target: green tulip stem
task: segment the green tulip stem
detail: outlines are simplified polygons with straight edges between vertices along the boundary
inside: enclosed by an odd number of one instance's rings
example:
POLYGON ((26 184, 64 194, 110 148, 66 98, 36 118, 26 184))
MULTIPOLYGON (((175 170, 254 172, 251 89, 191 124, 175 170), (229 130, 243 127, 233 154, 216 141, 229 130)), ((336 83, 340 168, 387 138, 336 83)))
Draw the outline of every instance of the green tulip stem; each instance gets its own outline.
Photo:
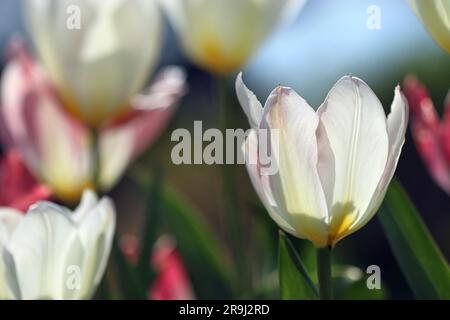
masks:
MULTIPOLYGON (((238 195, 238 186, 237 186, 235 165, 225 163, 221 165, 222 181, 224 195, 225 215, 230 242, 234 256, 236 275, 236 288, 241 294, 245 294, 244 291, 249 289, 249 282, 250 276, 248 275, 246 258, 244 252, 244 229, 242 217, 239 210, 238 195)), ((228 103, 227 94, 227 76, 217 76, 216 81, 217 85, 219 114, 220 127, 225 138, 227 128, 232 129, 234 126, 232 117, 233 113, 230 109, 234 106, 228 103)), ((226 148, 224 151, 224 160, 226 157, 226 148)))
POLYGON ((89 131, 91 131, 91 135, 92 161, 93 165, 92 166, 92 182, 95 189, 98 194, 100 191, 100 168, 101 164, 100 143, 100 138, 98 130, 95 128, 93 128, 89 131))
POLYGON ((332 264, 331 257, 331 249, 332 248, 328 247, 323 248, 317 248, 317 266, 319 286, 319 295, 321 300, 330 300, 333 298, 332 281, 332 275, 331 268, 332 264))

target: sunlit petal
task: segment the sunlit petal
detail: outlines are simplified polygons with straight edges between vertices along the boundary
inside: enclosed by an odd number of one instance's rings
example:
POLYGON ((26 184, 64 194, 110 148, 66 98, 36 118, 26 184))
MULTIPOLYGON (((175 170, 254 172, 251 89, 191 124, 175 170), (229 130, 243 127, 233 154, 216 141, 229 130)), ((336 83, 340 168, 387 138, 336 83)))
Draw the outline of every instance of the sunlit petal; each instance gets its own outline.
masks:
POLYGON ((364 214, 384 172, 388 156, 389 144, 386 123, 386 117, 381 103, 372 91, 364 82, 357 78, 348 76, 339 80, 331 90, 318 112, 332 152, 327 164, 322 167, 323 171, 319 172, 320 176, 334 177, 321 180, 324 184, 324 189, 331 193, 326 193, 329 213, 329 234, 330 242, 334 243, 344 236, 359 216, 364 214), (324 183, 332 183, 333 187, 328 186, 324 183))

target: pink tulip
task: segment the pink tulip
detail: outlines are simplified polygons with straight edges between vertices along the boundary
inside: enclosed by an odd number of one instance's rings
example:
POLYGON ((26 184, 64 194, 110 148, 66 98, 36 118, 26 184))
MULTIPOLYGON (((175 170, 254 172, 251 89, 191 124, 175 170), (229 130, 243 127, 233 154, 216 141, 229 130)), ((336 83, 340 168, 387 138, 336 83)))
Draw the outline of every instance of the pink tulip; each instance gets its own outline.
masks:
POLYGON ((155 300, 191 300, 195 298, 189 279, 182 260, 173 242, 168 238, 162 237, 156 246, 152 258, 152 263, 157 272, 158 275, 149 292, 149 298, 155 300))
MULTIPOLYGON (((19 150, 25 161, 35 175, 48 184, 60 199, 72 202, 78 201, 83 190, 92 186, 93 159, 90 133, 87 127, 67 113, 54 89, 41 68, 33 59, 22 45, 15 43, 12 56, 4 72, 1 84, 1 101, 0 118, 3 118, 0 134, 7 147, 19 150)), ((185 76, 183 71, 176 67, 168 67, 159 73, 146 93, 133 98, 131 102, 131 111, 120 119, 114 119, 100 128, 100 144, 101 170, 99 180, 99 188, 103 191, 109 190, 119 179, 129 164, 152 143, 153 143, 167 125, 174 111, 174 107, 185 92, 185 76)))
POLYGON ((120 237, 120 248, 122 252, 126 258, 130 263, 135 264, 138 262, 140 251, 140 246, 139 241, 137 237, 131 234, 125 234, 120 237))
MULTIPOLYGON (((155 246, 150 263, 156 271, 157 276, 154 282, 149 289, 149 294, 148 298, 152 300, 190 300, 195 298, 189 278, 184 266, 182 259, 178 252, 174 243, 168 236, 162 236, 155 246)), ((140 248, 139 240, 133 235, 126 234, 121 237, 120 244, 123 254, 127 257, 128 261, 134 264, 138 261, 140 248)))
POLYGON ((46 186, 37 182, 36 180, 25 166, 20 156, 17 152, 10 150, 5 156, 0 159, 0 207, 10 207, 16 209, 21 212, 26 212, 29 206, 39 200, 47 200, 51 195, 50 189, 46 186))
POLYGON ((444 116, 442 120, 440 120, 433 103, 426 88, 418 79, 413 76, 407 76, 404 82, 404 93, 410 106, 411 114, 411 131, 419 153, 436 183, 446 192, 450 194, 450 104, 448 101, 445 107, 444 116))

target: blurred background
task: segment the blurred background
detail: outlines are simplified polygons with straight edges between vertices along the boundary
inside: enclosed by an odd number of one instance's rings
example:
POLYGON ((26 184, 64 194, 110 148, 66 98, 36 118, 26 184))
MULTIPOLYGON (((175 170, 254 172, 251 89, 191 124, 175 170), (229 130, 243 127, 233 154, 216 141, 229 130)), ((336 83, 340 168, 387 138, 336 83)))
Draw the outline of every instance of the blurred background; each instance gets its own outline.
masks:
MULTIPOLYGON (((243 76, 247 86, 253 90, 260 100, 264 101, 272 89, 279 84, 292 87, 313 106, 319 106, 334 83, 343 75, 351 74, 361 78, 375 91, 388 112, 393 96, 393 89, 409 73, 416 74, 429 89, 432 98, 440 113, 450 85, 450 57, 434 42, 417 19, 405 0, 316 0, 308 2, 294 22, 275 31, 243 69, 243 76), (381 15, 381 29, 369 29, 366 24, 370 14, 367 10, 370 5, 379 6, 381 15)), ((170 133, 177 128, 185 128, 193 132, 193 120, 202 120, 204 129, 218 126, 218 107, 215 98, 217 89, 210 75, 190 64, 179 49, 173 32, 167 23, 165 30, 165 42, 160 59, 160 66, 171 64, 181 65, 187 70, 189 90, 167 131, 134 166, 131 171, 154 167, 164 172, 165 181, 191 201, 227 248, 230 242, 224 221, 220 174, 217 166, 197 165, 174 165, 170 159, 171 148, 177 143, 170 140, 170 133)), ((432 180, 416 151, 409 132, 396 174, 408 192, 445 256, 450 259, 450 198, 432 180)), ((412 295, 398 268, 378 221, 375 217, 365 228, 339 243, 335 251, 336 260, 347 265, 353 265, 365 270, 370 264, 380 266, 388 297, 409 299, 412 295)), ((239 192, 241 211, 245 224, 245 251, 251 261, 258 256, 266 256, 276 265, 276 255, 267 255, 258 231, 266 224, 265 218, 254 210, 258 200, 252 189, 244 166, 239 166, 239 192)), ((136 233, 142 222, 144 204, 138 186, 128 174, 111 193, 117 204, 119 219, 119 233, 136 233)), ((4 66, 8 41, 15 34, 25 35, 19 0, 1 0, 0 5, 0 66, 4 66)), ((231 89, 235 77, 230 77, 230 101, 236 101, 229 105, 240 128, 248 129, 248 123, 231 89)), ((277 236, 275 225, 273 225, 273 238, 277 236)), ((230 255, 225 249, 223 256, 230 255)))

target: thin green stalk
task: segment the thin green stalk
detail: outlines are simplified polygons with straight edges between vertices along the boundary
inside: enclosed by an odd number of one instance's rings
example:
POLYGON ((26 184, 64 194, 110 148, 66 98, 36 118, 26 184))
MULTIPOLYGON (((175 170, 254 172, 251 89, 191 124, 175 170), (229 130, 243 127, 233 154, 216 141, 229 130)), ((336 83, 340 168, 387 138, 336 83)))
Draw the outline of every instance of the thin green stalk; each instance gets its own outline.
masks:
MULTIPOLYGON (((224 196, 225 210, 228 231, 234 256, 236 272, 236 279, 237 283, 236 288, 242 293, 249 288, 249 284, 250 276, 247 269, 246 256, 244 252, 244 229, 242 217, 240 214, 239 209, 236 179, 236 174, 235 165, 221 164, 222 179, 224 196)), ((226 128, 233 129, 232 113, 229 110, 230 106, 227 102, 227 78, 223 76, 218 76, 217 79, 220 127, 225 138, 226 136, 226 128)), ((224 154, 224 161, 226 158, 226 148, 224 154)))
MULTIPOLYGON (((116 233, 113 238, 112 251, 112 255, 114 258, 118 281, 123 295, 124 293, 125 298, 142 299, 146 297, 145 289, 140 286, 138 281, 134 277, 132 268, 124 256, 119 244, 119 240, 116 233)), ((95 128, 91 128, 91 142, 92 170, 92 182, 97 194, 101 193, 100 183, 101 165, 100 140, 99 131, 95 128)), ((105 287, 102 289, 104 290, 108 287, 107 280, 103 279, 105 287)))
POLYGON ((108 277, 107 275, 108 271, 105 271, 105 273, 97 289, 94 299, 99 300, 112 300, 112 297, 110 293, 108 282, 108 277))
POLYGON ((92 142, 91 146, 92 150, 92 159, 93 163, 92 170, 92 182, 97 193, 101 192, 100 191, 100 170, 101 164, 100 143, 100 139, 98 130, 96 128, 92 128, 91 131, 91 136, 92 142))
POLYGON ((136 274, 124 255, 120 247, 119 240, 116 233, 113 239, 112 250, 112 255, 114 259, 114 264, 116 275, 116 279, 120 289, 123 298, 128 299, 146 299, 146 291, 141 282, 137 279, 136 274))
POLYGON ((141 246, 142 246, 137 267, 145 286, 148 286, 154 278, 155 272, 149 264, 153 246, 157 239, 158 234, 157 234, 162 204, 161 197, 163 174, 162 168, 155 171, 152 183, 147 187, 146 194, 148 201, 146 207, 146 213, 141 236, 141 246))
POLYGON ((326 247, 324 248, 317 248, 317 266, 319 285, 319 296, 321 300, 329 300, 333 299, 332 281, 331 262, 331 247, 326 247))

